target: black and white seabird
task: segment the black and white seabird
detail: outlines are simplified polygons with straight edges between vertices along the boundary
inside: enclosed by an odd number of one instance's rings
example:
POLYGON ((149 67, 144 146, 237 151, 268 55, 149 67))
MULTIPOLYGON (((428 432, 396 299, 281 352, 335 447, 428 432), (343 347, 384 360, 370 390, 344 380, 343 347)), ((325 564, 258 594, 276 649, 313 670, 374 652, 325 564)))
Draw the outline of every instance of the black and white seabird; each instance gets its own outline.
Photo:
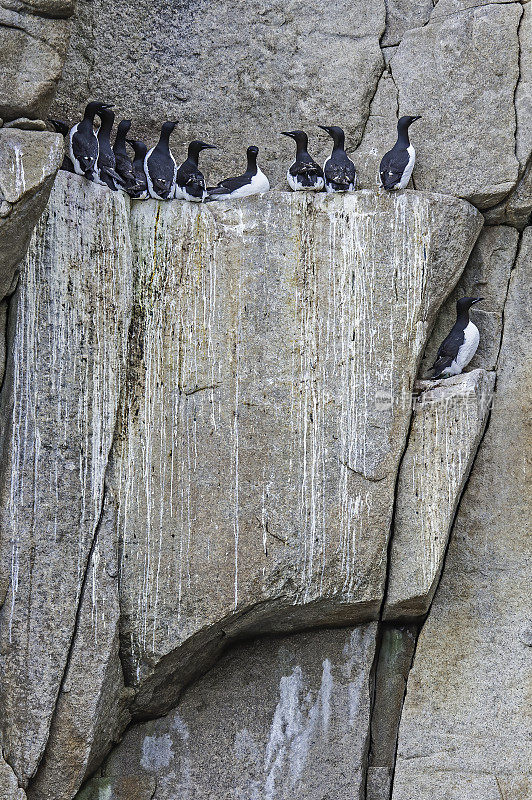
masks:
POLYGON ((116 160, 113 150, 111 146, 110 137, 114 121, 114 114, 110 107, 102 110, 99 114, 102 122, 97 134, 99 148, 98 165, 98 173, 97 182, 107 186, 113 190, 117 190, 124 187, 124 182, 120 177, 116 171, 116 160))
POLYGON ((337 126, 320 126, 319 127, 327 132, 333 139, 333 148, 331 156, 325 163, 323 168, 325 183, 325 188, 328 193, 339 192, 354 191, 357 187, 357 179, 355 167, 353 163, 348 157, 344 148, 345 135, 343 130, 337 126))
MULTIPOLYGON (((65 121, 48 118, 48 120, 52 125, 57 133, 61 134, 65 139, 69 135, 70 127, 65 121)), ((65 154, 61 165, 60 170, 66 171, 74 173, 74 168, 71 160, 68 155, 65 154)))
POLYGON ((257 164, 258 147, 254 146, 247 147, 247 166, 246 170, 242 175, 225 179, 219 182, 217 186, 213 188, 208 188, 208 194, 207 201, 213 201, 240 198, 269 191, 270 187, 268 179, 260 169, 257 164))
POLYGON ((133 170, 135 176, 136 184, 131 193, 131 198, 144 200, 149 198, 147 179, 144 166, 146 157, 148 151, 145 143, 139 140, 127 139, 127 143, 134 149, 133 170))
POLYGON ((410 144, 408 129, 413 122, 421 118, 420 116, 404 116, 399 119, 397 126, 397 140, 394 146, 381 160, 378 179, 381 187, 388 191, 406 188, 411 177, 415 162, 415 148, 410 144))
POLYGON ((110 105, 97 102, 90 102, 86 107, 83 119, 72 127, 67 138, 68 154, 76 173, 84 176, 91 180, 97 179, 97 164, 99 153, 99 146, 97 137, 94 131, 94 117, 107 109, 110 105))
POLYGON ((113 148, 116 165, 116 171, 124 183, 124 190, 129 193, 136 191, 137 183, 132 162, 126 148, 126 137, 131 125, 131 120, 122 120, 118 125, 113 148))
POLYGON ((159 142, 147 153, 144 164, 148 187, 150 197, 161 200, 173 199, 175 192, 175 185, 177 170, 177 166, 169 146, 169 138, 177 123, 170 121, 164 123, 162 127, 159 142))
POLYGON ((479 332, 477 327, 469 318, 469 310, 472 305, 482 301, 483 297, 464 297, 457 301, 456 307, 457 311, 457 320, 449 334, 440 346, 434 363, 431 369, 433 373, 432 377, 436 379, 442 377, 444 378, 460 374, 472 359, 478 347, 479 341, 479 332))
POLYGON ((308 136, 304 131, 298 130, 280 133, 293 139, 296 143, 296 159, 287 172, 287 180, 288 184, 293 191, 321 191, 324 187, 324 176, 322 168, 312 159, 308 152, 308 136))
POLYGON ((201 202, 206 198, 207 194, 205 179, 202 173, 199 169, 198 162, 200 151, 207 149, 216 149, 216 146, 208 144, 202 141, 194 140, 188 145, 188 155, 186 160, 182 163, 178 169, 176 179, 175 198, 195 202, 201 202))

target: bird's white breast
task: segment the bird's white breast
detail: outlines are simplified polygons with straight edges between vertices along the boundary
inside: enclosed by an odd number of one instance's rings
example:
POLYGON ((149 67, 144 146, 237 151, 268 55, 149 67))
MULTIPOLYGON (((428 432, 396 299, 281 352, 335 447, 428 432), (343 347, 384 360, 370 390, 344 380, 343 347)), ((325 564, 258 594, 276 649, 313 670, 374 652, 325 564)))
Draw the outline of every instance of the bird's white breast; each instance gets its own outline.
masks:
POLYGON ((470 321, 469 322, 464 331, 464 342, 460 347, 454 362, 458 368, 460 373, 467 366, 472 359, 478 347, 480 337, 478 329, 474 323, 470 321))
POLYGON ((408 184, 412 174, 415 163, 415 151, 414 146, 410 144, 407 149, 409 155, 409 159, 402 176, 400 182, 393 188, 398 189, 402 189, 406 188, 408 184))
POLYGON ((232 198, 239 198, 261 193, 269 191, 270 187, 269 181, 259 168, 256 173, 252 178, 250 182, 237 189, 228 195, 232 198))

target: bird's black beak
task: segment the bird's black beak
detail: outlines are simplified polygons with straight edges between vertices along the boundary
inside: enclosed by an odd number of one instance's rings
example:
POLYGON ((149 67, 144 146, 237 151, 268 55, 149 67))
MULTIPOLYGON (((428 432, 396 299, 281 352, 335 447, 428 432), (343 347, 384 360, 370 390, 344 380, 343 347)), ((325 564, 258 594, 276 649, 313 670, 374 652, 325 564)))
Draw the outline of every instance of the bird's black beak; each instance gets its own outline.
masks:
POLYGON ((478 298, 475 298, 472 303, 473 304, 475 304, 479 302, 484 300, 483 296, 478 298))
POLYGON ((289 136, 287 137, 293 138, 293 136, 292 132, 281 132, 280 131, 281 135, 289 136))
POLYGON ((413 116, 411 122, 413 122, 421 118, 421 115, 416 115, 418 116, 413 116))
POLYGON ((319 125, 317 126, 328 133, 330 132, 330 126, 325 126, 319 125))
POLYGON ((219 149, 218 146, 213 145, 204 143, 202 147, 202 149, 219 149))

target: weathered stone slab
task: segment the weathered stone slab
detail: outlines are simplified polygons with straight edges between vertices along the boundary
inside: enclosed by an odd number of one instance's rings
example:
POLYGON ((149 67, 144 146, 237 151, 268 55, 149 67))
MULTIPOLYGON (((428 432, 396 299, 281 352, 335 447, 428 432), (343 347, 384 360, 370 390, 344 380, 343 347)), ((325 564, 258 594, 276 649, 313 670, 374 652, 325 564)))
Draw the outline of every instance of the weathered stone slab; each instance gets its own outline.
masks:
POLYGON ((410 415, 410 394, 427 331, 441 301, 457 278, 478 231, 480 215, 460 200, 408 192, 396 196, 360 191, 356 195, 308 198, 286 193, 200 208, 182 204, 137 203, 131 212, 136 290, 130 352, 128 390, 113 459, 113 483, 120 511, 122 634, 127 680, 140 688, 136 710, 151 713, 176 699, 182 685, 219 650, 225 636, 322 624, 354 623, 375 616, 381 605, 396 474, 410 415))
POLYGON ((437 796, 439 800, 528 799, 532 786, 530 767, 530 714, 529 689, 532 676, 532 652, 524 636, 530 624, 529 488, 531 483, 531 428, 530 399, 532 392, 530 361, 532 228, 525 230, 517 265, 512 274, 505 312, 505 329, 491 420, 471 474, 456 520, 444 572, 434 602, 420 637, 408 685, 400 732, 393 800, 426 800, 426 796, 437 796))
POLYGON ((0 299, 14 289, 13 280, 18 264, 24 257, 34 228, 47 202, 54 178, 63 158, 63 144, 62 137, 49 133, 31 132, 1 128, 0 133, 0 196, 4 212, 0 216, 0 299))
POLYGON ((63 156, 63 138, 57 134, 46 132, 26 131, 4 127, 0 131, 0 190, 5 200, 11 203, 17 203, 27 195, 35 193, 49 177, 54 175, 63 156))
POLYGON ((119 610, 118 593, 114 511, 107 495, 98 528, 81 597, 75 635, 68 664, 57 702, 44 755, 36 775, 27 791, 28 800, 72 800, 84 778, 98 766, 113 743, 117 741, 130 719, 125 707, 130 697, 125 689, 119 655, 119 610))
POLYGON ((58 177, 50 203, 33 238, 10 316, 9 359, 1 399, 3 437, 0 482, 0 583, 9 587, 0 615, 0 702, 4 752, 23 787, 32 775, 43 752, 73 633, 77 606, 97 522, 101 512, 104 473, 111 444, 123 375, 131 302, 131 264, 125 199, 66 173, 58 177))
POLYGON ((229 800, 304 800, 331 797, 341 800, 362 796, 365 778, 365 762, 368 744, 371 688, 370 675, 375 650, 376 622, 356 629, 320 631, 278 639, 262 640, 234 648, 213 670, 186 691, 178 707, 163 718, 132 727, 108 760, 101 778, 90 783, 78 800, 96 800, 102 796, 122 800, 146 800, 170 797, 229 800))
POLYGON ((422 381, 418 386, 420 394, 414 407, 414 415, 406 452, 401 465, 397 495, 394 530, 391 547, 388 588, 384 613, 384 619, 422 617, 428 610, 438 583, 456 509, 479 444, 490 408, 496 374, 475 370, 452 378, 438 381, 422 381))
POLYGON ((467 265, 457 285, 442 306, 425 351, 420 374, 426 377, 435 360, 438 349, 456 321, 456 302, 462 296, 482 296, 484 301, 471 309, 471 318, 479 328, 480 338, 479 347, 467 369, 481 368, 491 370, 496 368, 502 334, 504 305, 508 289, 510 274, 516 258, 519 236, 518 231, 507 226, 494 226, 483 228, 474 247, 467 265))
POLYGON ((407 31, 391 62, 394 79, 399 91, 399 114, 423 114, 411 132, 417 155, 415 174, 416 188, 443 192, 466 198, 481 208, 493 206, 514 188, 518 178, 519 163, 515 154, 515 124, 514 94, 519 75, 519 48, 518 31, 522 10, 521 3, 486 4, 447 16, 435 17, 442 4, 440 0, 426 26, 407 31))
MULTIPOLYGON (((0 115, 5 121, 21 117, 46 118, 49 107, 55 93, 67 50, 69 34, 69 22, 65 19, 58 19, 33 13, 38 8, 30 8, 30 3, 12 3, 3 1, 0 6, 0 115)), ((48 4, 46 2, 35 4, 42 6, 48 4)))

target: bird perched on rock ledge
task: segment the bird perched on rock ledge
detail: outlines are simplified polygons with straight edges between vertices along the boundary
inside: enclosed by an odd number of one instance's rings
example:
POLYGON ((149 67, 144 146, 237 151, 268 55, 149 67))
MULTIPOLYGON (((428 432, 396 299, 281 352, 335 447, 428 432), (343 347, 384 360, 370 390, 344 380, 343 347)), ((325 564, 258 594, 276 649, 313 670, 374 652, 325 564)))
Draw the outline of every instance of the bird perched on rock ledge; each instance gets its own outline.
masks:
POLYGON ((435 362, 431 368, 433 379, 444 378, 460 374, 472 359, 478 347, 480 335, 477 327, 469 318, 469 308, 484 299, 480 297, 463 297, 456 303, 457 319, 449 334, 440 346, 438 350, 435 362))
POLYGON ((324 187, 324 177, 322 168, 312 159, 308 152, 308 136, 304 131, 298 130, 293 131, 283 132, 281 134, 293 139, 296 143, 296 159, 287 172, 287 181, 290 187, 294 191, 321 191, 324 187))
POLYGON ((247 150, 247 165, 246 172, 239 176, 222 180, 217 186, 208 189, 207 201, 216 201, 244 197, 269 191, 270 185, 268 179, 257 165, 258 147, 254 146, 250 146, 247 150))
POLYGON ((420 116, 404 116, 399 119, 397 126, 398 137, 396 143, 392 149, 385 154, 380 163, 378 182, 386 191, 405 189, 408 184, 415 164, 415 148, 410 144, 408 129, 413 122, 421 118, 420 116))
POLYGON ((323 168, 325 183, 325 188, 328 193, 354 191, 357 187, 357 179, 355 167, 353 163, 346 154, 344 146, 345 137, 343 129, 337 126, 320 126, 319 127, 329 133, 333 140, 333 148, 331 156, 325 163, 323 168))

